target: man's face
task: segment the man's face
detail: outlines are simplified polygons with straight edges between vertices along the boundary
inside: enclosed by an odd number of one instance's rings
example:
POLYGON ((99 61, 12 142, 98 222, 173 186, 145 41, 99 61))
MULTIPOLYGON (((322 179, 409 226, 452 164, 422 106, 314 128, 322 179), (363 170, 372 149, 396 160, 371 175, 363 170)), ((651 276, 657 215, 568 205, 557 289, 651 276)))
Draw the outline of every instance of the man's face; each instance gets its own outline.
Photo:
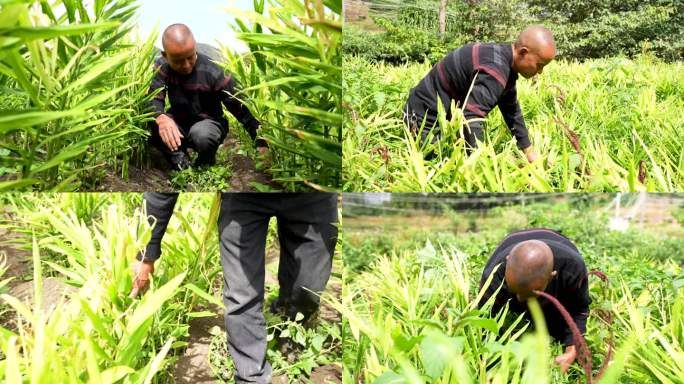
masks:
POLYGON ((164 57, 174 71, 182 75, 188 75, 193 71, 197 58, 195 43, 193 42, 182 46, 174 44, 168 44, 168 47, 165 47, 166 50, 162 53, 164 57))
POLYGON ((524 47, 518 51, 518 59, 516 64, 517 70, 522 76, 528 79, 543 72, 544 67, 555 58, 555 47, 548 47, 541 49, 537 52, 529 50, 524 47))

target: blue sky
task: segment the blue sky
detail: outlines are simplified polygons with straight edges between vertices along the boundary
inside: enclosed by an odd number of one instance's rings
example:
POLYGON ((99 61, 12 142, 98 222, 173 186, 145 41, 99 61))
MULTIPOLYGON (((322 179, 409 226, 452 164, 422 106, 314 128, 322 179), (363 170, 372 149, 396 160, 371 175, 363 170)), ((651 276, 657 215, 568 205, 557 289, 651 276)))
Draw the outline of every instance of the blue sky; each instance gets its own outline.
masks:
MULTIPOLYGON (((231 6, 237 8, 248 10, 253 10, 253 0, 139 0, 138 23, 140 30, 140 37, 145 40, 154 29, 156 23, 159 23, 159 35, 169 25, 175 23, 183 23, 189 26, 193 32, 197 42, 206 43, 219 47, 215 40, 219 40, 225 45, 240 53, 247 50, 246 46, 240 41, 236 39, 232 30, 228 24, 233 22, 234 18, 222 8, 231 6)), ((157 41, 157 46, 161 48, 161 35, 157 41)))

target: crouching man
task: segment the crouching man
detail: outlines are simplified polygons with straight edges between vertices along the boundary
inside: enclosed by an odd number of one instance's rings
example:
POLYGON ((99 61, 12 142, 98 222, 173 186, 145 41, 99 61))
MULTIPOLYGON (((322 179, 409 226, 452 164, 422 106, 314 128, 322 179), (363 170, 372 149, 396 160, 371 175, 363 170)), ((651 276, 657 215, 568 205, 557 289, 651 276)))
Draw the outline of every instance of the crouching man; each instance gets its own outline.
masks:
MULTIPOLYGON (((495 294, 497 289, 501 288, 495 298, 492 313, 497 314, 506 304, 513 313, 524 313, 528 315, 527 298, 539 296, 536 292, 544 292, 554 297, 566 308, 582 335, 586 334, 586 322, 591 301, 589 295, 587 270, 583 259, 578 249, 569 239, 550 229, 539 228, 514 232, 506 237, 495 250, 485 266, 480 283, 481 288, 498 264, 499 266, 494 273, 492 280, 479 304, 481 306, 495 294)), ((540 297, 538 300, 543 312, 549 333, 556 340, 566 346, 565 353, 555 358, 555 362, 560 365, 562 372, 566 372, 576 358, 578 353, 576 345, 579 341, 573 339, 573 333, 557 309, 550 301, 540 297)))
POLYGON ((218 147, 223 142, 228 130, 228 121, 224 118, 222 104, 243 125, 261 153, 266 152, 266 141, 256 139, 259 123, 244 104, 235 97, 235 83, 230 74, 226 73, 206 55, 197 52, 195 39, 189 28, 183 24, 173 24, 164 31, 162 38, 163 52, 155 61, 156 73, 149 88, 150 93, 160 90, 151 101, 151 107, 154 112, 155 121, 150 123, 150 144, 159 149, 173 169, 182 169, 190 166, 187 149, 192 148, 198 154, 195 166, 213 165, 218 147), (167 95, 170 103, 169 111, 165 111, 165 102, 167 95))

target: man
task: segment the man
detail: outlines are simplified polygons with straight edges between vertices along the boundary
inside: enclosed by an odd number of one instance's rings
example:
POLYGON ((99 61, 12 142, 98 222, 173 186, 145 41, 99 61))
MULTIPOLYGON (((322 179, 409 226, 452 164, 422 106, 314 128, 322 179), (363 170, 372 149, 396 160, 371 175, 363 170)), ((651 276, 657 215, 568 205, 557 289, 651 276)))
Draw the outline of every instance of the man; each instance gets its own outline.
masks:
MULTIPOLYGON (((246 129, 252 139, 256 139, 259 124, 247 108, 235 96, 235 83, 231 76, 227 74, 206 55, 197 52, 195 40, 189 28, 183 24, 174 24, 166 28, 162 36, 163 52, 155 61, 156 73, 150 87, 150 92, 162 89, 151 101, 155 119, 150 125, 151 134, 150 142, 162 152, 164 156, 174 169, 187 168, 190 164, 186 148, 193 148, 198 154, 195 166, 215 164, 215 156, 219 146, 227 134, 228 122, 223 116, 222 104, 234 115, 246 129), (165 99, 168 94, 170 109, 165 112, 165 99)), ((266 143, 262 140, 256 140, 257 149, 262 153, 266 152, 266 143)))
MULTIPOLYGON (((588 316, 590 300, 588 290, 587 269, 579 251, 571 241, 557 232, 547 229, 530 229, 509 234, 496 249, 485 266, 480 283, 481 288, 497 265, 500 265, 493 276, 492 280, 479 304, 482 306, 501 287, 495 298, 492 313, 497 313, 508 303, 510 311, 527 314, 527 299, 535 296, 534 291, 543 291, 555 297, 568 311, 582 334, 586 333, 586 320, 588 316)), ((555 358, 555 362, 560 365, 562 372, 566 372, 577 356, 578 352, 573 342, 572 332, 556 308, 547 300, 539 298, 549 333, 553 338, 566 346, 565 353, 555 358)))
MULTIPOLYGON (((265 319, 263 315, 266 239, 270 217, 275 216, 278 222, 278 236, 280 243, 280 255, 278 277, 280 287, 278 299, 271 306, 272 312, 281 311, 294 321, 297 312, 304 314, 303 322, 307 323, 315 316, 320 302, 318 294, 323 291, 331 274, 333 254, 337 238, 337 195, 329 193, 224 193, 222 197, 218 223, 221 261, 224 279, 223 300, 225 307, 225 324, 228 337, 228 348, 236 367, 236 383, 270 383, 272 368, 266 360, 267 339, 265 319)), ((144 253, 137 258, 141 261, 134 279, 132 298, 147 289, 150 275, 154 272, 154 263, 161 255, 161 240, 171 217, 178 193, 144 193, 148 216, 156 221, 151 238, 144 253)))
POLYGON ((525 124, 517 98, 516 82, 519 73, 527 79, 542 73, 544 66, 554 59, 556 54, 552 32, 542 26, 530 26, 522 31, 514 44, 469 44, 453 51, 435 65, 410 93, 404 112, 404 120, 411 130, 426 140, 429 132, 433 130, 434 138, 438 140, 439 134, 437 122, 438 100, 443 104, 447 119, 452 119, 450 106, 453 99, 463 109, 464 117, 468 121, 463 128, 464 138, 470 148, 475 148, 478 140, 483 141, 482 120, 494 107, 498 106, 508 127, 517 141, 517 145, 525 154, 529 162, 533 162, 538 156, 530 142, 525 124))

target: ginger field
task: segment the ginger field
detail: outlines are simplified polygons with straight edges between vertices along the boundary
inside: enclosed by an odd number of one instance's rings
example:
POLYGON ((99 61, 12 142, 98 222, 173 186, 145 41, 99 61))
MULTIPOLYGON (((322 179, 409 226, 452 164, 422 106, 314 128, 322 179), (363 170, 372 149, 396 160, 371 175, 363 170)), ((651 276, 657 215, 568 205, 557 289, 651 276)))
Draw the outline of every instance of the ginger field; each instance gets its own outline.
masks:
POLYGON ((546 67, 543 74, 532 80, 518 79, 518 97, 532 143, 541 158, 529 165, 515 143, 497 108, 487 116, 484 142, 468 157, 459 133, 463 119, 458 106, 452 105, 452 122, 440 118, 441 140, 438 144, 420 144, 401 122, 403 108, 409 92, 430 69, 430 64, 413 63, 400 65, 377 63, 347 55, 344 61, 345 74, 343 79, 345 116, 343 168, 345 191, 426 192, 532 191, 537 192, 568 191, 675 191, 684 188, 684 154, 681 150, 684 134, 684 63, 663 63, 646 54, 635 60, 616 58, 589 60, 584 62, 554 61, 546 67))
POLYGON ((636 226, 624 232, 607 230, 608 216, 599 209, 562 203, 539 203, 495 208, 486 212, 450 212, 440 215, 393 212, 386 216, 376 215, 347 216, 345 220, 344 258, 347 272, 342 300, 335 305, 342 312, 344 327, 344 379, 348 382, 387 383, 561 383, 591 382, 598 383, 682 383, 684 376, 684 332, 682 315, 684 306, 684 258, 678 250, 684 241, 679 223, 665 233, 664 227, 636 226), (589 270, 599 270, 607 276, 607 283, 593 275, 589 277, 591 304, 585 339, 591 354, 589 367, 577 362, 563 375, 552 359, 564 350, 560 343, 550 342, 541 314, 533 315, 535 325, 505 311, 490 315, 487 305, 477 308, 480 275, 489 255, 510 231, 529 227, 546 227, 559 230, 578 246, 589 270))
MULTIPOLYGON (((139 298, 130 298, 136 254, 149 242, 152 228, 142 208, 142 194, 47 193, 0 194, 0 234, 3 239, 0 243, 0 382, 72 383, 182 383, 208 379, 227 382, 234 381, 235 370, 226 346, 222 293, 223 280, 216 225, 218 194, 182 194, 163 240, 163 255, 157 263, 149 291, 139 298)), ((282 315, 269 312, 268 306, 278 295, 278 246, 276 226, 273 220, 268 237, 266 271, 266 329, 269 340, 267 358, 273 366, 274 382, 298 383, 307 382, 324 383, 323 378, 337 378, 341 369, 340 317, 338 313, 326 305, 322 305, 317 323, 305 326, 282 315)), ((325 296, 340 294, 339 264, 336 260, 325 296)))

